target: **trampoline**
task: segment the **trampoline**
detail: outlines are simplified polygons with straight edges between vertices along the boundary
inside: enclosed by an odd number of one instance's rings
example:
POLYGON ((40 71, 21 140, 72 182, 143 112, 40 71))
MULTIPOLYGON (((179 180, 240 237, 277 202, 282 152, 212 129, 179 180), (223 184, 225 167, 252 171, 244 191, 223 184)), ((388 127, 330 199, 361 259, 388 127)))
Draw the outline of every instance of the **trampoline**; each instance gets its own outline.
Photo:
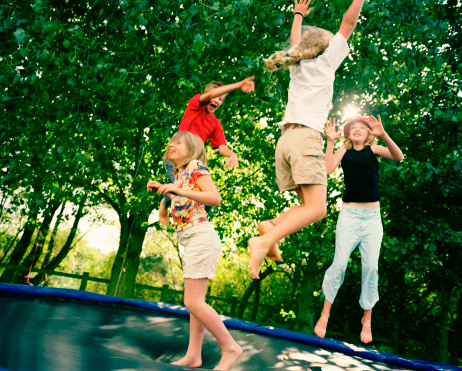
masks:
MULTIPOLYGON (((194 370, 169 364, 185 355, 188 343, 189 323, 188 313, 184 307, 158 302, 134 299, 130 300, 75 290, 38 287, 0 283, 0 370, 26 371, 65 370, 105 371, 112 370, 194 370)), ((456 366, 404 359, 390 354, 332 340, 287 330, 261 326, 255 323, 223 317, 232 335, 245 351, 232 370, 240 371, 287 370, 339 371, 344 370, 357 371, 378 370, 462 370, 456 366)), ((210 334, 206 333, 202 354, 203 364, 200 369, 213 369, 222 355, 218 344, 210 334)))

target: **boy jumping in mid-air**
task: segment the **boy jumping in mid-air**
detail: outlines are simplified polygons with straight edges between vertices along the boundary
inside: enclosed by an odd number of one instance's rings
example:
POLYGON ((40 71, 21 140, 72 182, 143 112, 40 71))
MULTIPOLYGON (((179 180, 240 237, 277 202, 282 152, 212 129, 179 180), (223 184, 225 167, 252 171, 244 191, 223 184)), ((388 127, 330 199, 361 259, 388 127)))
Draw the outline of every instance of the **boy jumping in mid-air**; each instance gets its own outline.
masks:
MULTIPOLYGON (((212 81, 207 85, 203 94, 195 94, 189 101, 185 112, 179 127, 179 131, 186 131, 197 135, 202 139, 204 143, 209 139, 213 149, 217 149, 220 154, 228 158, 224 168, 229 169, 238 165, 238 156, 227 147, 227 143, 221 123, 213 113, 222 105, 227 93, 239 89, 246 93, 253 92, 255 88, 254 75, 239 82, 231 84, 225 85, 221 82, 212 81)), ((159 220, 160 224, 167 226, 169 222, 167 208, 170 201, 166 195, 159 206, 159 220)), ((164 165, 172 183, 175 181, 173 170, 173 166, 167 158, 164 165)))

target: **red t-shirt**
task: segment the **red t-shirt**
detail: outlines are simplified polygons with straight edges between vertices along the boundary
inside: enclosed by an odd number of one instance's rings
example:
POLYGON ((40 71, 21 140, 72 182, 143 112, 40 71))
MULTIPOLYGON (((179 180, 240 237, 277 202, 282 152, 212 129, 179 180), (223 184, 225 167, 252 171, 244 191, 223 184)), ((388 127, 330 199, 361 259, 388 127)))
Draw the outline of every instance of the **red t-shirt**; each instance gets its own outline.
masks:
POLYGON ((210 139, 212 148, 216 148, 221 145, 227 145, 222 126, 219 120, 211 113, 206 110, 206 105, 202 106, 200 104, 200 99, 201 94, 197 94, 190 99, 179 127, 179 131, 187 131, 197 135, 205 142, 210 139))

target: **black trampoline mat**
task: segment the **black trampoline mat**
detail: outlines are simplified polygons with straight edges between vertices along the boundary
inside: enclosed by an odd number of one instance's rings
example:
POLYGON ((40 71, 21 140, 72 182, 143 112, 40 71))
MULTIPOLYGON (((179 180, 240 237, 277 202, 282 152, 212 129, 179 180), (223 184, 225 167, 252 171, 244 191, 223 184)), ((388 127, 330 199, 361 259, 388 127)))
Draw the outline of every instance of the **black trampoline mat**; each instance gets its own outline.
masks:
MULTIPOLYGON (((169 365, 185 355, 188 345, 189 317, 154 311, 128 308, 104 304, 0 293, 0 368, 17 371, 68 370, 102 371, 109 370, 194 370, 190 368, 169 365)), ((245 351, 232 370, 236 371, 289 370, 335 371, 404 370, 398 367, 364 358, 314 346, 305 343, 229 328, 230 333, 245 351)), ((212 335, 206 332, 202 353, 203 369, 213 369, 218 363, 221 356, 220 347, 212 335)))

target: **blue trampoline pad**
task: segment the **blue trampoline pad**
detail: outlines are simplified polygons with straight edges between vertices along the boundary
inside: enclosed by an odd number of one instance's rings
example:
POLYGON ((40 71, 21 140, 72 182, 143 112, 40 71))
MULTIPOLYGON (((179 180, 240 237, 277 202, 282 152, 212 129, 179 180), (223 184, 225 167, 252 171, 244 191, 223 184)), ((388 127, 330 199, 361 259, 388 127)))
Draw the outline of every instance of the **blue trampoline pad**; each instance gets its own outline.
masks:
MULTIPOLYGON (((83 293, 76 290, 53 289, 18 285, 0 284, 0 369, 19 371, 68 370, 102 371, 109 370, 192 370, 185 367, 174 366, 169 364, 183 357, 188 347, 189 319, 185 314, 184 308, 162 303, 136 300, 131 301, 100 295, 109 299, 110 304, 95 301, 95 294, 90 294, 91 301, 72 299, 72 293, 79 297, 83 293), (166 311, 140 308, 151 304, 169 309, 166 311), (68 296, 64 299, 60 295, 64 292, 68 296)), ((288 370, 338 371, 399 370, 426 369, 430 370, 459 369, 453 366, 438 364, 427 364, 428 368, 416 367, 411 361, 390 355, 400 361, 398 365, 379 361, 385 353, 338 342, 342 346, 336 348, 326 339, 319 339, 320 344, 314 344, 301 340, 307 335, 284 330, 263 327, 244 321, 228 319, 226 323, 233 337, 243 347, 244 353, 232 369, 237 371, 288 370), (301 338, 296 340, 287 338, 298 334, 301 338), (370 359, 363 356, 372 351, 370 359), (322 342, 327 340, 328 347, 322 346, 322 342)), ((219 345, 210 334, 206 332, 202 354, 203 364, 200 369, 213 369, 219 361, 221 354, 219 345)))

